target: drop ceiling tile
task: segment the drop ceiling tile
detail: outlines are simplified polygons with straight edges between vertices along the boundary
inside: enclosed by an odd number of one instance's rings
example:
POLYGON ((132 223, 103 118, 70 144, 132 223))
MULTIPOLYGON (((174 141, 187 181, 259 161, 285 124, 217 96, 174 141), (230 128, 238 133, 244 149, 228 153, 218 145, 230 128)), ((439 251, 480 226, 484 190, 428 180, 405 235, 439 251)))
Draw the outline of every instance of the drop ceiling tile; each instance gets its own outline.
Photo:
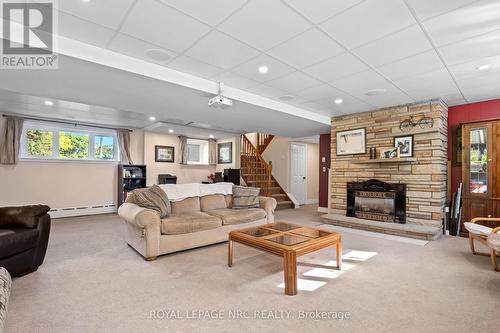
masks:
POLYGON ((457 93, 453 94, 450 94, 441 96, 441 99, 449 106, 459 105, 466 104, 467 102, 462 95, 463 94, 457 93))
POLYGON ((260 85, 248 88, 246 90, 252 93, 262 96, 270 98, 277 98, 284 95, 288 94, 287 92, 280 89, 262 84, 260 84, 260 85))
POLYGON ((416 75, 434 71, 445 68, 443 63, 437 54, 434 50, 429 50, 429 51, 419 54, 394 62, 382 66, 377 68, 378 71, 391 80, 398 80, 407 77, 416 76, 416 75))
POLYGON ((296 92, 307 88, 313 86, 322 84, 321 82, 301 72, 298 71, 271 81, 267 81, 266 84, 270 86, 275 87, 284 91, 292 92, 296 92))
POLYGON ((334 56, 343 53, 344 49, 338 44, 317 29, 313 28, 270 50, 267 53, 277 58, 286 63, 299 69, 303 68, 334 56))
POLYGON ((374 67, 389 63, 426 51, 433 48, 423 31, 418 25, 414 25, 399 32, 375 41, 353 50, 353 52, 359 56, 368 63, 374 67), (381 52, 381 50, 388 50, 385 52, 381 52))
POLYGON ((446 46, 440 48, 441 53, 448 64, 453 65, 477 59, 480 59, 500 54, 500 30, 479 36, 446 46))
POLYGON ((464 93, 469 103, 482 101, 494 99, 498 99, 499 96, 498 91, 498 84, 497 86, 477 87, 478 88, 467 89, 464 93))
POLYGON ((125 21, 122 27, 121 32, 177 52, 182 52, 210 30, 208 26, 199 22, 192 18, 155 1, 138 1, 125 21))
POLYGON ((425 100, 437 98, 441 98, 441 96, 460 93, 450 74, 445 68, 440 70, 431 72, 411 77, 405 78, 401 80, 395 81, 396 85, 405 91, 416 100, 425 100))
POLYGON ((205 36, 186 52, 186 55, 221 68, 228 69, 245 62, 259 54, 258 51, 233 38, 214 30, 205 36))
POLYGON ((108 48, 113 51, 136 58, 155 63, 160 64, 165 64, 172 60, 172 59, 178 55, 174 52, 160 47, 143 41, 127 35, 119 33, 115 36, 109 45, 108 48), (171 56, 170 58, 163 61, 158 61, 154 59, 149 57, 145 52, 152 49, 156 50, 160 50, 171 56))
POLYGON ((362 100, 365 102, 375 106, 378 108, 382 108, 412 103, 416 101, 410 97, 393 86, 388 86, 385 94, 381 95, 369 96, 365 96, 362 100))
POLYGON ((357 100, 353 100, 349 102, 344 102, 344 103, 340 105, 336 105, 331 108, 331 116, 345 115, 350 114, 364 112, 376 109, 378 108, 362 101, 357 100))
POLYGON ((60 35, 72 39, 89 44, 95 45, 103 48, 111 39, 114 35, 114 31, 99 25, 86 21, 74 16, 60 12, 59 15, 59 27, 58 31, 60 35))
POLYGON ((459 83, 461 87, 474 86, 482 86, 486 85, 486 81, 491 80, 500 80, 500 55, 492 57, 479 59, 464 63, 456 65, 450 66, 450 69, 459 83), (481 71, 476 68, 483 65, 488 65, 491 67, 489 69, 481 71))
POLYGON ((437 1, 433 0, 407 0, 411 6, 415 11, 420 20, 423 20, 452 11, 459 8, 473 3, 479 0, 441 0, 437 1))
POLYGON ((243 89, 254 86, 259 85, 259 82, 256 81, 242 76, 232 72, 223 72, 211 78, 212 81, 221 82, 223 82, 225 85, 240 89, 243 89))
POLYGON ((344 54, 334 57, 322 62, 308 67, 303 69, 303 71, 316 78, 320 80, 328 82, 356 73, 369 69, 367 68, 369 67, 352 55, 348 53, 344 53, 344 54))
POLYGON ((437 46, 447 45, 453 43, 469 38, 490 32, 500 28, 500 2, 496 0, 486 0, 484 1, 476 2, 469 6, 464 7, 455 11, 437 17, 424 22, 423 23, 429 34, 437 46))
POLYGON ((331 84, 335 87, 354 96, 361 98, 366 97, 365 93, 370 90, 375 89, 386 89, 390 84, 386 79, 372 70, 369 70, 358 73, 333 81, 331 84))
POLYGON ((245 3, 247 0, 212 0, 208 1, 190 0, 160 0, 160 1, 201 20, 202 21, 213 26, 218 24, 245 3))
POLYGON ((294 8, 316 24, 321 22, 333 16, 338 14, 347 9, 365 0, 284 0, 294 8))
POLYGON ((208 79, 212 77, 223 70, 212 65, 200 62, 194 59, 190 58, 186 56, 180 56, 169 62, 167 66, 170 68, 193 75, 208 79))
POLYGON ((327 84, 324 84, 312 87, 297 92, 297 95, 307 100, 330 100, 333 102, 334 98, 339 98, 341 94, 339 90, 327 84))
POLYGON ((399 0, 386 0, 382 3, 378 0, 368 0, 346 11, 321 24, 321 28, 325 30, 338 41, 349 48, 354 48, 403 29, 416 23, 413 17, 403 1, 399 0))
POLYGON ((221 24, 218 29, 243 41, 261 50, 266 50, 306 30, 312 26, 309 23, 292 10, 278 0, 253 0, 244 7, 221 24))
POLYGON ((232 71, 238 74, 256 81, 261 82, 269 81, 293 72, 296 70, 285 64, 266 55, 262 54, 257 57, 249 61, 234 68, 232 71), (269 68, 268 72, 264 74, 259 73, 258 68, 265 65, 269 68))
POLYGON ((129 9, 134 2, 134 0, 125 0, 115 1, 111 0, 103 1, 91 1, 87 2, 80 0, 64 0, 58 2, 60 11, 74 15, 82 19, 113 29, 117 29, 129 9))

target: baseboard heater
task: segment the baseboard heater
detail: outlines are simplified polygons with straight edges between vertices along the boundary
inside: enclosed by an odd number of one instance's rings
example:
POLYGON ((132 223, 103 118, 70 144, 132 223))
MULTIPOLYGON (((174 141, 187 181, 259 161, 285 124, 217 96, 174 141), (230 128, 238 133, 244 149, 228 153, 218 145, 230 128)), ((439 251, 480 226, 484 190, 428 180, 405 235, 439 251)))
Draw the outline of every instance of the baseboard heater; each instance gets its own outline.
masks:
POLYGON ((101 214, 112 213, 116 213, 117 209, 115 204, 104 204, 102 205, 97 205, 85 206, 73 207, 59 208, 51 209, 49 213, 52 219, 60 218, 80 216, 101 214))

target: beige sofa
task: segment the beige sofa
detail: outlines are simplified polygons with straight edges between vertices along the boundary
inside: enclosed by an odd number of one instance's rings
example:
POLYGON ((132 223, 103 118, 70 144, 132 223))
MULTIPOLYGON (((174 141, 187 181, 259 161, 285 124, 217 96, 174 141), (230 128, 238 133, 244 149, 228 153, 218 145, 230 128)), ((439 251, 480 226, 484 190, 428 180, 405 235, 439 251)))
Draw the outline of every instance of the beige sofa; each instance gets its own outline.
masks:
POLYGON ((212 194, 199 197, 192 197, 179 201, 171 202, 172 214, 162 220, 156 211, 140 207, 135 203, 133 194, 130 194, 125 203, 118 208, 118 215, 126 221, 127 231, 126 239, 128 244, 147 260, 154 260, 157 256, 198 247, 227 241, 229 232, 236 229, 260 225, 274 222, 274 211, 277 205, 275 198, 259 197, 260 208, 238 209, 232 209, 232 195, 212 194))

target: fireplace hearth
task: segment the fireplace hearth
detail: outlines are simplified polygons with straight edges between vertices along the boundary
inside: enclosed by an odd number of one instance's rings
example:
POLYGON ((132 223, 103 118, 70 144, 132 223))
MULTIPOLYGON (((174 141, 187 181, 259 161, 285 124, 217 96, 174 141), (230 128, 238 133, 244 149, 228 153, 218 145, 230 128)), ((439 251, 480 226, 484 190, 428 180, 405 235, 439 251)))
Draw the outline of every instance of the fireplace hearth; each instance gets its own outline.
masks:
POLYGON ((406 184, 392 184, 373 179, 363 182, 351 182, 347 183, 347 216, 379 221, 385 222, 406 223, 406 184))

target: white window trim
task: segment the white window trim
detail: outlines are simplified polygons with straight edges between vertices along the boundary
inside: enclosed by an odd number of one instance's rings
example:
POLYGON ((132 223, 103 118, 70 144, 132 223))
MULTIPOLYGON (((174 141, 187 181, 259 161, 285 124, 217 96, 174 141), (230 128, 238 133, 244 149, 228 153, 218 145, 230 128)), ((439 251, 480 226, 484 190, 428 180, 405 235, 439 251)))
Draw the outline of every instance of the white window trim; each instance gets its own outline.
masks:
POLYGON ((188 144, 186 145, 199 145, 200 147, 200 160, 199 162, 187 161, 188 166, 189 165, 208 165, 208 154, 209 156, 208 147, 208 140, 194 139, 190 139, 188 138, 186 143, 188 144))
POLYGON ((110 163, 117 164, 120 160, 120 156, 118 146, 117 134, 116 130, 110 129, 104 129, 87 126, 64 124, 57 123, 46 121, 26 120, 24 123, 21 139, 20 160, 25 161, 42 161, 47 162, 51 161, 58 162, 75 162, 79 163, 83 162, 110 163), (80 159, 76 158, 63 158, 59 156, 59 133, 61 131, 82 133, 89 136, 89 145, 88 158, 84 158, 80 159), (52 142, 52 156, 31 156, 27 154, 27 145, 26 132, 29 130, 53 131, 52 142), (100 135, 113 137, 113 159, 101 159, 95 158, 95 137, 100 135))

